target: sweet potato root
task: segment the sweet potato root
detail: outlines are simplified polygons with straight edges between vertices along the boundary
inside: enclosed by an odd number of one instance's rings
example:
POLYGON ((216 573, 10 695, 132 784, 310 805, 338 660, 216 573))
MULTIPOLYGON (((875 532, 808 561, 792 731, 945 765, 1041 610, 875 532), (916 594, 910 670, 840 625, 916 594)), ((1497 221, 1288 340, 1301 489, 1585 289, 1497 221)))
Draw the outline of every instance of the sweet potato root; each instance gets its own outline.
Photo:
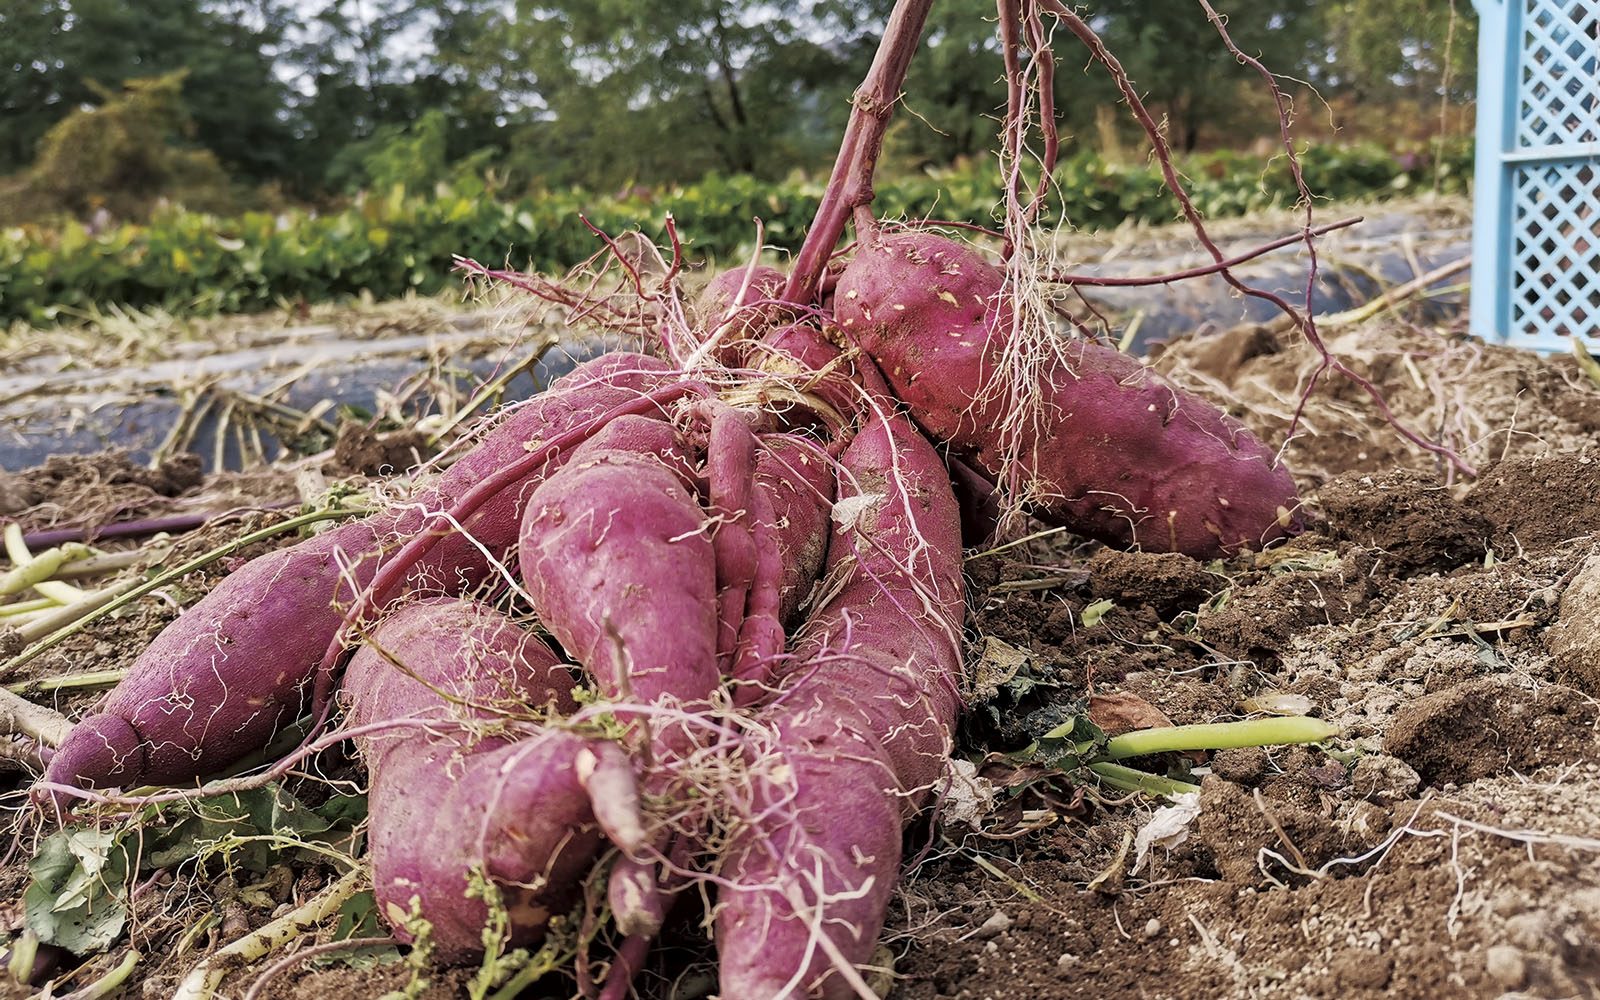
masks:
POLYGON ((1101 541, 1209 558, 1263 545, 1301 529, 1295 485, 1270 449, 1216 407, 1160 379, 1133 358, 1084 339, 1062 344, 1016 384, 1003 384, 1002 359, 1012 327, 1003 274, 967 245, 929 232, 911 231, 879 235, 864 242, 841 276, 835 290, 835 317, 847 335, 871 355, 920 425, 993 481, 1010 473, 1038 495, 1038 515, 1101 541), (1014 454, 1020 469, 1005 467, 1014 454))
MULTIPOLYGON (((266 744, 277 729, 303 711, 314 669, 343 622, 343 610, 373 578, 393 544, 419 531, 426 511, 441 509, 526 451, 526 444, 578 427, 672 376, 665 363, 634 353, 604 355, 569 373, 533 402, 515 409, 417 499, 248 563, 185 613, 144 650, 96 714, 77 724, 50 763, 47 781, 91 787, 176 783, 213 773, 266 744)), ((527 485, 497 495, 465 525, 472 537, 458 534, 442 540, 408 576, 415 591, 461 594, 482 582, 491 570, 482 550, 503 554, 515 546, 527 485)), ((535 484, 567 457, 561 454, 528 477, 535 484)))
POLYGON ((926 804, 947 760, 959 698, 963 606, 959 517, 947 475, 933 447, 901 416, 871 421, 845 451, 841 461, 853 480, 841 485, 840 518, 828 555, 830 580, 843 581, 831 599, 812 615, 795 641, 792 658, 777 677, 778 689, 761 716, 769 737, 751 752, 750 775, 724 857, 723 874, 730 884, 717 899, 716 926, 723 995, 750 998, 852 996, 853 965, 866 961, 876 941, 899 866, 901 825, 926 804))
POLYGON ((572 676, 550 648, 492 609, 468 601, 435 599, 405 605, 377 626, 346 672, 341 694, 352 722, 359 727, 405 719, 429 721, 427 729, 408 727, 370 733, 358 741, 371 773, 369 836, 375 895, 381 913, 404 940, 424 920, 438 955, 447 962, 480 953, 489 911, 482 892, 468 893, 473 875, 499 887, 510 918, 511 942, 518 947, 537 941, 552 914, 565 912, 577 899, 577 886, 599 852, 602 825, 635 850, 642 838, 628 764, 617 747, 548 728, 529 735, 497 726, 508 718, 528 718, 539 711, 570 712, 572 676))

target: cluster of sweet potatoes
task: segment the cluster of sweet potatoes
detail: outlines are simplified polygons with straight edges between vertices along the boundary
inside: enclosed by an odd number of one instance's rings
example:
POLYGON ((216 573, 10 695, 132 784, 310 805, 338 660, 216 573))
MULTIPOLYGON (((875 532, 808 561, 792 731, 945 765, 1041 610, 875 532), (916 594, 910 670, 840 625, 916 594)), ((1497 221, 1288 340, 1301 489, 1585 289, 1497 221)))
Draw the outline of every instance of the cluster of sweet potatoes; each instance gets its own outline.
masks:
POLYGON ((586 879, 605 878, 607 906, 624 941, 600 995, 620 997, 679 889, 697 876, 710 880, 724 996, 750 998, 858 994, 898 871, 903 828, 940 789, 962 693, 962 503, 970 533, 994 484, 1026 479, 1033 514, 1106 542, 1215 557, 1296 531, 1294 486, 1268 450, 1233 421, 1106 346, 1075 340, 1034 368, 1028 387, 995 382, 1011 330, 1001 271, 970 246, 930 231, 867 232, 819 299, 800 308, 777 299, 784 275, 756 266, 718 275, 691 309, 697 364, 686 369, 640 353, 606 353, 499 416, 473 447, 410 499, 247 564, 184 614, 138 657, 122 684, 57 749, 41 789, 63 802, 76 788, 185 783, 229 767, 298 717, 342 710, 370 772, 370 856, 379 908, 401 938, 426 930, 440 959, 462 960, 481 950, 490 907, 474 878, 497 884, 516 944, 529 944, 581 901, 586 879), (1035 397, 1019 448, 1008 416, 1023 389, 1035 397))

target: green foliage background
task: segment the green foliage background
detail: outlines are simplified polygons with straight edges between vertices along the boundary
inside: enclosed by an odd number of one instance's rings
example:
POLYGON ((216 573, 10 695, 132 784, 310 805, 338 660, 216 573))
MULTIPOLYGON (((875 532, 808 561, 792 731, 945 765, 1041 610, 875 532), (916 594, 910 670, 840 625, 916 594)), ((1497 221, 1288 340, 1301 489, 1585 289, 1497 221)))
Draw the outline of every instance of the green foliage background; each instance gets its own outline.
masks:
MULTIPOLYGON (((382 299, 413 291, 433 293, 452 281, 452 255, 539 271, 559 271, 592 255, 600 246, 579 215, 608 233, 637 228, 658 239, 666 212, 674 214, 691 259, 713 260, 748 254, 758 216, 771 246, 796 250, 822 193, 820 180, 765 182, 748 177, 713 175, 698 183, 616 199, 569 187, 509 201, 494 197, 479 179, 463 175, 416 193, 397 183, 384 192, 361 195, 339 212, 251 212, 228 217, 174 209, 161 210, 147 223, 121 223, 94 233, 82 223, 0 229, 0 321, 55 322, 106 302, 160 308, 176 313, 245 312, 289 302, 317 302, 368 292, 382 299)), ((1445 190, 1462 191, 1470 174, 1470 148, 1456 143, 1438 164, 1425 155, 1398 156, 1378 147, 1312 146, 1301 159, 1306 179, 1318 196, 1341 200, 1429 189, 1438 175, 1445 190)), ((1160 223, 1178 218, 1175 204, 1149 165, 1119 165, 1085 153, 1060 164, 1055 210, 1076 226, 1093 229, 1133 221, 1160 223)), ((884 218, 927 218, 983 224, 992 222, 997 186, 992 163, 975 159, 965 165, 886 180, 878 185, 877 209, 884 218)), ((1230 153, 1188 158, 1183 164, 1196 204, 1214 218, 1295 202, 1295 192, 1286 162, 1230 153)))

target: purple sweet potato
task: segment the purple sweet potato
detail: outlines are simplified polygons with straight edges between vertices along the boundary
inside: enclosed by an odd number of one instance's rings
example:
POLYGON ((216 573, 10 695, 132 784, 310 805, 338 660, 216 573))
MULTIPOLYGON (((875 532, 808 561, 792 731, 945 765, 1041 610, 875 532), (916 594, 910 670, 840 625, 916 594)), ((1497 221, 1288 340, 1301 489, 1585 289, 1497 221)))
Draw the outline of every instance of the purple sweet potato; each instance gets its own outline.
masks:
MULTIPOLYGON (((716 561, 705 511, 677 473, 657 457, 624 450, 598 450, 566 465, 534 490, 524 518, 518 556, 521 575, 539 618, 564 649, 589 672, 604 696, 649 705, 672 701, 697 706, 716 689, 718 620, 716 561)), ((679 744, 688 734, 680 730, 672 742, 679 744)))
MULTIPOLYGON (((255 560, 230 576, 154 640, 95 714, 77 724, 52 759, 46 781, 92 787, 183 782, 215 772, 266 744, 277 729, 303 711, 313 672, 342 624, 344 607, 370 582, 388 551, 421 528, 425 512, 445 508, 479 482, 527 451, 527 445, 576 428, 676 377, 664 363, 640 354, 607 354, 575 369, 535 400, 513 409, 431 487, 411 501, 255 560)), ((410 574, 411 587, 420 592, 462 593, 485 580, 491 568, 478 546, 503 554, 515 545, 526 493, 567 456, 559 455, 531 475, 521 489, 505 490, 465 525, 477 541, 458 534, 442 540, 410 574)))
POLYGON ((746 416, 724 402, 709 403, 709 434, 706 452, 706 476, 709 511, 715 520, 712 530, 718 592, 718 630, 717 651, 719 671, 726 673, 731 669, 740 632, 747 615, 747 599, 758 573, 758 549, 753 533, 753 496, 757 441, 746 416))
POLYGON ((730 677, 734 685, 735 704, 744 705, 758 698, 767 685, 775 657, 783 653, 787 642, 785 630, 820 573, 827 550, 834 482, 831 461, 814 445, 793 435, 769 434, 762 439, 750 501, 752 537, 756 550, 756 569, 749 590, 730 677))
POLYGON ((1270 449, 1216 407, 1164 381, 1133 358, 1085 339, 1064 343, 1060 355, 1040 359, 1026 386, 994 384, 1013 327, 1002 272, 962 243, 929 232, 901 231, 866 240, 839 278, 834 297, 835 316, 848 337, 875 359, 896 393, 922 427, 992 480, 1013 476, 1040 496, 1038 515, 1101 541, 1206 558, 1262 546, 1302 527, 1294 482, 1270 449), (1022 420, 1013 443, 1019 466, 1011 470, 1002 430, 1025 410, 1024 394, 1040 394, 1036 419, 1022 420))
POLYGON ((708 282, 695 301, 694 312, 697 327, 703 339, 716 341, 712 354, 724 364, 739 364, 750 339, 758 335, 766 319, 766 311, 753 304, 777 297, 787 280, 781 271, 766 265, 755 264, 739 266, 719 273, 708 282))
POLYGON ((497 719, 523 717, 540 709, 570 712, 572 675, 548 647, 496 611, 465 600, 433 599, 405 605, 377 625, 347 670, 341 694, 353 725, 360 727, 399 720, 428 720, 429 727, 403 726, 366 733, 357 740, 370 769, 370 854, 378 909, 406 940, 415 917, 427 921, 438 957, 449 962, 480 954, 489 911, 481 893, 467 893, 472 877, 488 878, 499 888, 510 917, 513 946, 535 944, 552 914, 567 912, 578 896, 577 885, 600 851, 602 827, 635 849, 642 838, 628 764, 617 747, 552 729, 523 734, 493 725, 497 719))
POLYGON ((946 764, 960 695, 962 600, 959 514, 945 471, 934 449, 903 417, 872 421, 846 449, 841 460, 853 480, 840 486, 842 520, 829 547, 829 572, 843 578, 842 588, 808 620, 778 681, 778 692, 760 717, 768 737, 749 753, 750 781, 730 793, 731 837, 722 854, 727 885, 719 895, 715 918, 723 996, 757 999, 798 996, 843 997, 855 994, 849 978, 873 950, 900 864, 901 825, 925 805, 946 764))

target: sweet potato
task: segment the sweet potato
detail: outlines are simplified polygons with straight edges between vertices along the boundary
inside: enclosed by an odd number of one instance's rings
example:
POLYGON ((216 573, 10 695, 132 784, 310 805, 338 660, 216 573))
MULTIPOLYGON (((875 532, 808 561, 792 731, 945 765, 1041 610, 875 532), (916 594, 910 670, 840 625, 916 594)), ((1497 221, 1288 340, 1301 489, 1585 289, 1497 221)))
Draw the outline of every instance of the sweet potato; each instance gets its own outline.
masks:
POLYGON ((646 704, 668 696, 694 701, 707 697, 716 685, 716 566, 705 513, 678 476, 658 459, 629 451, 602 449, 566 466, 534 491, 523 521, 518 560, 522 577, 541 621, 567 652, 588 670, 606 698, 629 696, 646 704))
POLYGON ((1012 330, 1010 302, 1003 294, 1004 274, 967 245, 929 232, 901 231, 866 240, 838 279, 834 302, 836 318, 848 337, 874 357, 896 393, 922 427, 992 480, 1010 475, 1039 495, 1038 515, 1101 541, 1208 558, 1266 544, 1302 527, 1294 482, 1270 449, 1216 407, 1160 379, 1135 359, 1085 339, 1064 343, 1019 385, 1001 384, 998 375, 1012 330), (1009 443, 1002 434, 1008 426, 1017 434, 1009 443), (1029 396, 1039 408, 1028 416, 1029 396), (1013 453, 1019 466, 1006 468, 1013 453))
MULTIPOLYGON (((77 724, 51 761, 46 781, 92 787, 182 782, 217 771, 266 744, 277 729, 303 711, 313 671, 342 625, 344 607, 369 583, 394 543, 416 533, 424 523, 424 512, 443 508, 526 451, 527 444, 573 429, 673 377, 665 363, 639 354, 604 354, 568 374, 537 399, 513 409, 431 487, 411 501, 253 561, 224 581, 146 647, 98 712, 77 724)), ((503 554, 515 544, 527 485, 501 493, 465 525, 472 535, 443 538, 409 575, 412 587, 421 592, 462 593, 484 581, 491 569, 479 546, 503 554)), ((567 457, 561 454, 528 477, 534 484, 567 457)))
POLYGON ((706 454, 706 475, 709 511, 715 520, 712 531, 718 590, 718 628, 717 651, 719 671, 725 673, 731 669, 739 636, 747 615, 747 599, 758 573, 758 549, 753 533, 753 498, 757 440, 745 415, 723 402, 709 403, 709 435, 706 454))
POLYGON ((751 535, 756 551, 755 573, 750 586, 730 676, 736 705, 743 705, 758 699, 768 683, 774 660, 786 646, 785 625, 790 622, 820 573, 827 548, 834 485, 831 461, 813 444, 793 435, 771 434, 762 438, 751 495, 751 535))
POLYGON ((489 911, 482 894, 467 892, 472 876, 493 880, 509 913, 512 945, 523 946, 538 940, 551 914, 565 912, 577 899, 577 885, 599 851, 602 825, 634 849, 642 839, 629 769, 617 747, 551 729, 524 735, 494 727, 496 719, 522 717, 541 708, 560 713, 572 710, 572 676, 547 646, 492 609, 465 600, 432 599, 405 605, 373 629, 370 642, 352 657, 341 692, 353 725, 360 727, 402 719, 428 719, 428 728, 407 727, 369 733, 357 740, 371 772, 369 838, 376 902, 402 939, 409 939, 416 918, 426 921, 437 955, 448 962, 480 953, 489 911))
POLYGON ((754 304, 776 297, 782 289, 786 279, 783 273, 769 266, 754 264, 739 266, 719 273, 708 282, 695 301, 693 312, 696 326, 703 340, 713 342, 712 355, 723 364, 740 365, 749 341, 759 336, 766 312, 754 304))
POLYGON ((897 874, 902 824, 925 805, 946 762, 960 696, 962 598, 959 513, 944 469, 933 447, 900 416, 869 423, 840 459, 853 480, 840 486, 839 517, 828 555, 829 578, 844 581, 831 599, 808 620, 778 681, 778 691, 760 718, 769 737, 749 753, 750 781, 729 795, 739 808, 723 855, 726 887, 718 897, 715 923, 724 997, 851 996, 853 967, 871 955, 897 874))

